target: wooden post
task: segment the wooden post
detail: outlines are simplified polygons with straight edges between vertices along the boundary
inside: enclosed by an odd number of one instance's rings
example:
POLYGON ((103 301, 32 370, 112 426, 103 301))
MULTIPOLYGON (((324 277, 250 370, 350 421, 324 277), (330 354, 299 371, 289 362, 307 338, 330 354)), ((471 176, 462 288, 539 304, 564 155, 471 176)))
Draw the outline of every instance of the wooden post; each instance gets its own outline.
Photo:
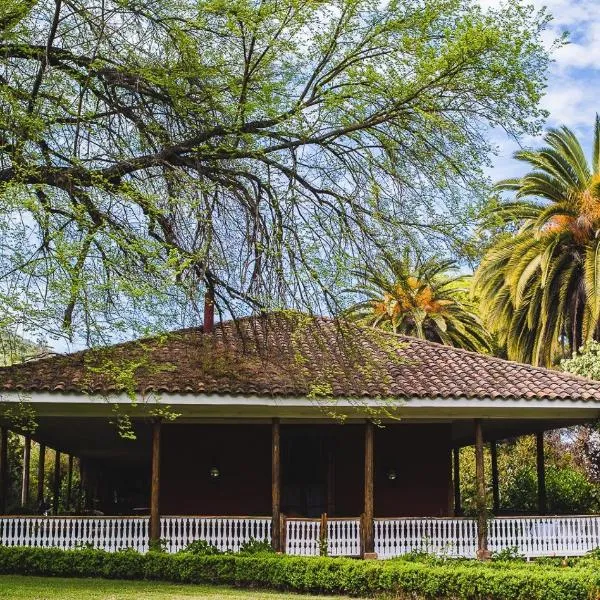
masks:
POLYGON ((544 439, 544 432, 538 432, 536 435, 536 455, 538 498, 538 510, 541 515, 545 515, 547 512, 547 499, 545 477, 544 439))
POLYGON ((22 468, 21 502, 22 507, 28 506, 30 502, 30 470, 31 448, 31 439, 29 435, 25 435, 24 438, 23 463, 22 468))
POLYGON ((374 427, 372 422, 368 421, 365 425, 364 487, 364 558, 376 558, 374 550, 374 427))
POLYGON ((0 427, 0 508, 0 514, 6 514, 7 505, 8 485, 8 429, 5 427, 0 427))
POLYGON ((60 459, 61 453, 57 450, 55 450, 54 472, 53 483, 53 515, 57 515, 59 511, 60 493, 60 459))
POLYGON ((45 468, 45 462, 46 448, 45 444, 41 443, 39 445, 38 475, 37 490, 37 496, 36 500, 39 506, 44 500, 44 490, 45 468))
POLYGON ((319 542, 319 554, 322 556, 327 556, 328 554, 327 539, 328 541, 328 522, 327 513, 322 513, 320 521, 319 542))
POLYGON ((161 450, 160 446, 161 442, 161 418, 155 418, 153 422, 152 433, 151 482, 150 522, 149 537, 150 547, 154 548, 158 546, 160 542, 160 507, 159 503, 160 495, 160 456, 161 450))
POLYGON ((461 499, 460 480, 460 448, 456 446, 453 450, 453 477, 454 499, 454 515, 459 517, 462 513, 461 499))
POLYGON ((492 485, 493 503, 493 511, 494 515, 498 514, 500 510, 500 502, 499 485, 498 468, 497 445, 496 439, 490 442, 491 464, 492 485))
POLYGON ((490 554, 488 550, 486 493, 484 465, 484 445, 481 419, 475 419, 475 447, 476 469, 476 498, 478 541, 477 558, 481 560, 485 560, 489 558, 490 554))
POLYGON ((272 420, 272 547, 275 552, 282 552, 281 528, 279 526, 281 519, 281 485, 280 446, 281 437, 280 426, 280 420, 274 417, 272 420))
POLYGON ((68 458, 67 484, 66 496, 65 501, 65 507, 68 511, 71 507, 72 495, 72 490, 73 468, 73 462, 74 458, 71 453, 68 458))
POLYGON ((287 534, 287 523, 285 515, 281 513, 280 518, 280 524, 279 524, 281 552, 284 553, 286 552, 287 534))

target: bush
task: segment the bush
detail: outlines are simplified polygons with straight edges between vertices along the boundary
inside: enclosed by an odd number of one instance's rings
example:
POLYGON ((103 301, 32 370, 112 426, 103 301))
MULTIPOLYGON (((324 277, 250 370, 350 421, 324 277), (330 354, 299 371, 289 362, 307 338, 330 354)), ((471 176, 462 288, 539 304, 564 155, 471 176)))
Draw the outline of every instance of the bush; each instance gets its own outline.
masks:
POLYGON ((438 564, 428 564, 412 560, 373 561, 320 557, 308 558, 272 554, 236 555, 231 554, 203 555, 184 552, 173 554, 151 552, 143 555, 131 550, 113 553, 86 549, 66 551, 48 548, 0 547, 0 573, 45 576, 78 577, 102 577, 114 579, 162 580, 183 583, 208 583, 302 592, 371 596, 382 593, 428 600, 450 598, 455 600, 588 600, 598 597, 600 579, 599 560, 588 558, 570 568, 531 563, 507 562, 478 563, 474 561, 448 561, 438 564))
POLYGON ((270 541, 266 540, 257 540, 253 538, 246 542, 243 543, 240 548, 239 553, 248 555, 257 554, 267 554, 274 553, 274 551, 270 541))
POLYGON ((222 554, 220 550, 214 546, 208 543, 206 540, 199 539, 190 543, 186 547, 182 552, 189 553, 194 555, 203 556, 222 554))
MULTIPOLYGON (((549 465, 546 469, 546 484, 548 509, 551 514, 594 514, 599 508, 597 486, 588 480, 584 474, 571 467, 560 467, 549 465)), ((537 471, 534 467, 525 466, 515 471, 513 479, 507 483, 503 493, 503 508, 515 511, 524 510, 533 512, 537 511, 537 471)))

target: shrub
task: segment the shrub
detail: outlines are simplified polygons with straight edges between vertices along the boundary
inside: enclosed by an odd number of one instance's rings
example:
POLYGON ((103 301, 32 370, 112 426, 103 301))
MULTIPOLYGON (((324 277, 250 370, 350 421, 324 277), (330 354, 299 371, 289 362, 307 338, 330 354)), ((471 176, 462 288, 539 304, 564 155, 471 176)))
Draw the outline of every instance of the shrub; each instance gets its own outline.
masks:
POLYGON ((525 560, 525 557, 521 554, 516 546, 514 547, 504 548, 503 550, 492 552, 492 560, 501 561, 521 560, 525 560))
POLYGON ((248 541, 243 543, 240 547, 239 553, 244 554, 265 554, 274 553, 271 543, 267 540, 257 540, 253 538, 248 541))
POLYGON ((182 552, 189 553, 194 555, 203 556, 222 554, 222 552, 216 547, 208 543, 206 540, 199 539, 190 543, 186 547, 182 552))
POLYGON ((458 600, 588 600, 598 597, 600 579, 599 560, 588 558, 579 562, 571 568, 523 562, 494 562, 483 564, 472 561, 448 561, 438 564, 423 563, 416 560, 372 561, 322 557, 307 558, 270 554, 196 554, 189 552, 174 554, 150 552, 144 555, 130 550, 112 553, 86 549, 66 551, 49 548, 16 548, 0 547, 0 573, 30 575, 72 577, 102 577, 114 579, 162 580, 183 583, 209 583, 303 592, 368 596, 384 593, 396 596, 428 600, 450 598, 458 600))

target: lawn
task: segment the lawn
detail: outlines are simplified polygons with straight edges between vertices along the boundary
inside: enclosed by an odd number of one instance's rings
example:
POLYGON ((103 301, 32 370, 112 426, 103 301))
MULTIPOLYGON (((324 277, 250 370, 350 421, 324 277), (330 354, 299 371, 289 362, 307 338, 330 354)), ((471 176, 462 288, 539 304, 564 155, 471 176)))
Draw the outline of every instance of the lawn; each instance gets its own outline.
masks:
POLYGON ((233 588, 197 585, 178 585, 156 582, 122 581, 113 581, 98 579, 78 579, 11 576, 0 576, 0 600, 153 600, 215 600, 223 597, 229 600, 284 600, 292 598, 307 600, 345 600, 341 597, 309 596, 261 591, 247 591, 233 588))

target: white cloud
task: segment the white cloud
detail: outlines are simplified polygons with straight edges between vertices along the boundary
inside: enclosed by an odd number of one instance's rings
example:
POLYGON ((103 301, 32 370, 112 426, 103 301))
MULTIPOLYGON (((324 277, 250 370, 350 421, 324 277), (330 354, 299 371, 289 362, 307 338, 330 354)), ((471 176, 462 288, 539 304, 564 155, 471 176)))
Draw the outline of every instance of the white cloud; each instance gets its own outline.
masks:
MULTIPOLYGON (((553 55, 554 61, 549 68, 547 92, 541 102, 542 107, 549 111, 548 126, 566 125, 572 129, 580 139, 587 153, 591 149, 592 128, 596 112, 600 112, 600 0, 529 0, 538 10, 545 6, 553 17, 548 32, 543 36, 547 47, 565 31, 569 32, 570 43, 556 50, 553 55)), ((488 174, 494 179, 517 175, 523 172, 523 165, 511 158, 518 145, 513 141, 507 138, 495 140, 500 152, 488 174)), ((497 0, 479 0, 480 4, 487 8, 497 8, 502 4, 497 0)), ((541 139, 527 139, 520 142, 528 148, 541 145, 541 139)))

